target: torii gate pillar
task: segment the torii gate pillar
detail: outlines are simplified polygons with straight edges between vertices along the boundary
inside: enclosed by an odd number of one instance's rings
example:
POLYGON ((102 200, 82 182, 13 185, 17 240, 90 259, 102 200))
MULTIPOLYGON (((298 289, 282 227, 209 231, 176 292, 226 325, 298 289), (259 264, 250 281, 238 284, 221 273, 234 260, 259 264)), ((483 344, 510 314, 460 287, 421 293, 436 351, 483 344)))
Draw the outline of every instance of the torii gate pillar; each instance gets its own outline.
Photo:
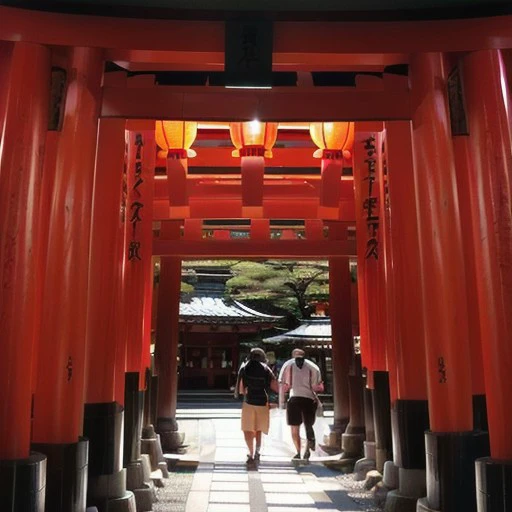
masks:
POLYGON ((38 338, 41 303, 41 277, 37 267, 45 241, 39 236, 38 222, 44 149, 48 118, 51 60, 50 50, 42 46, 22 42, 8 43, 1 41, 0 46, 0 70, 2 77, 0 88, 0 121, 2 145, 0 168, 2 183, 0 190, 0 307, 0 388, 2 395, 0 402, 0 510, 40 511, 44 509, 46 477, 46 457, 40 453, 30 452, 30 439, 33 366, 38 338))

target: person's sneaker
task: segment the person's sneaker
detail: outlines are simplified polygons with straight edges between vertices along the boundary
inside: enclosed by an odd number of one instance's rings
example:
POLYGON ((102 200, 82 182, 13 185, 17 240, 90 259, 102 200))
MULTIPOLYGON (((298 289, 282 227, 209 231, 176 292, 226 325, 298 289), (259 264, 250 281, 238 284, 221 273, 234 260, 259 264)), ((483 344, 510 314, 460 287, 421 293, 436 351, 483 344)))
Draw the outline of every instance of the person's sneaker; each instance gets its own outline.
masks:
POLYGON ((304 453, 304 457, 302 457, 306 460, 309 460, 310 456, 310 451, 309 446, 304 453))
POLYGON ((255 460, 251 455, 247 455, 246 465, 247 464, 253 464, 255 460))
POLYGON ((312 451, 315 451, 316 444, 314 439, 312 440, 308 440, 308 449, 312 451))
POLYGON ((291 459, 294 460, 300 460, 301 458, 300 453, 298 453, 291 459))
POLYGON ((259 451, 256 451, 254 456, 254 460, 257 461, 259 461, 261 456, 259 451))

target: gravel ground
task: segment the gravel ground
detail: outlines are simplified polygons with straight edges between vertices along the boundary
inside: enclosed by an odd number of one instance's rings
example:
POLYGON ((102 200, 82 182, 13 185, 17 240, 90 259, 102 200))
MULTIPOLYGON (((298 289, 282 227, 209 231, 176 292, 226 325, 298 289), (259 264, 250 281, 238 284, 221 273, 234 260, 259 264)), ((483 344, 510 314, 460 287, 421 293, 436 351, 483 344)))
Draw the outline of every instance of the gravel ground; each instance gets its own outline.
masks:
POLYGON ((153 506, 153 512, 185 512, 186 502, 193 480, 196 467, 181 466, 178 464, 170 474, 168 479, 164 479, 164 488, 156 488, 157 501, 153 506))
MULTIPOLYGON (((183 466, 178 465, 170 474, 169 478, 164 480, 164 488, 156 488, 157 501, 153 506, 154 512, 185 512, 186 502, 193 480, 195 471, 195 467, 183 466)), ((382 509, 375 505, 371 492, 364 489, 364 481, 359 482, 353 481, 353 474, 344 474, 336 477, 336 479, 350 498, 365 512, 382 512, 382 509)))
POLYGON ((352 474, 344 474, 336 477, 337 480, 345 491, 347 491, 348 496, 358 505, 363 508, 366 512, 382 512, 382 509, 375 505, 375 503, 371 491, 364 489, 364 481, 355 481, 352 474))

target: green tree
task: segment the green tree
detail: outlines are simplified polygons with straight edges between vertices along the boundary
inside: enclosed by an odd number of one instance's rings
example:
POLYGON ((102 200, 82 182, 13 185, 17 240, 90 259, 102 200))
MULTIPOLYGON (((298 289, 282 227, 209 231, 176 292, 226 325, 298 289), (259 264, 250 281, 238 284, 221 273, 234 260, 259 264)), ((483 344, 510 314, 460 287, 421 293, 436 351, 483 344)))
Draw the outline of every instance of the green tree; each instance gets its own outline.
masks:
POLYGON ((231 267, 234 277, 226 282, 226 292, 229 297, 239 300, 244 300, 256 303, 260 301, 271 302, 276 306, 292 312, 299 317, 308 318, 314 310, 311 303, 316 300, 328 300, 329 295, 328 276, 328 261, 298 261, 268 260, 262 262, 246 261, 235 263, 231 267))

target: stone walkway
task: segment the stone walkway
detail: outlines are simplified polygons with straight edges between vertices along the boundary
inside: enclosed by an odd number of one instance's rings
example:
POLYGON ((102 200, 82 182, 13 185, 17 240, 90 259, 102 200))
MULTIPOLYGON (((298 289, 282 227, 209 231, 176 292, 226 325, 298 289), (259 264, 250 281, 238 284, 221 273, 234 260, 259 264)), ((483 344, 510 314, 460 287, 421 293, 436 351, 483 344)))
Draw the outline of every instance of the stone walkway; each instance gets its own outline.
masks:
POLYGON ((270 435, 264 439, 261 461, 256 467, 246 467, 245 460, 247 452, 240 427, 239 411, 224 411, 220 410, 195 412, 181 410, 180 428, 186 432, 188 445, 186 454, 174 457, 179 459, 176 469, 171 475, 164 488, 157 491, 158 501, 153 508, 157 512, 332 512, 338 511, 355 512, 376 510, 371 504, 368 493, 362 489, 362 483, 355 483, 349 475, 345 476, 324 466, 321 461, 331 458, 319 449, 310 462, 292 463, 293 448, 286 436, 288 432, 278 412, 273 412, 270 435))

